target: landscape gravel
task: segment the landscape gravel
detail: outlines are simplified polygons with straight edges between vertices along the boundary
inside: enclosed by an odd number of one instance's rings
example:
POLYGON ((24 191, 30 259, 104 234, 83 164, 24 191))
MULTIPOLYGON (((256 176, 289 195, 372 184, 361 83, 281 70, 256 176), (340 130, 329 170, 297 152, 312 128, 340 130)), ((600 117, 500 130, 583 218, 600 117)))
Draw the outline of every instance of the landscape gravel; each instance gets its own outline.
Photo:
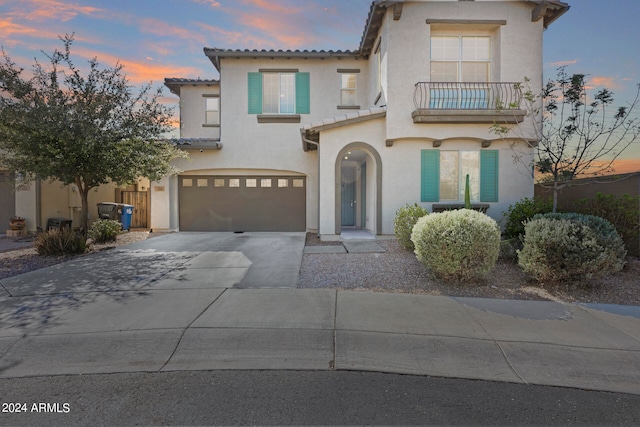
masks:
MULTIPOLYGON (((299 275, 298 288, 324 288, 380 292, 395 292, 434 295, 512 299, 543 300, 634 305, 640 306, 640 259, 628 258, 624 271, 598 280, 557 286, 542 286, 530 280, 511 259, 499 259, 495 268, 486 278, 478 282, 454 283, 445 283, 433 278, 411 252, 403 248, 394 240, 377 240, 377 244, 385 250, 380 253, 304 254, 299 275)), ((0 279, 61 263, 84 255, 51 257, 39 256, 33 247, 0 253, 0 279)), ((100 252, 163 234, 144 230, 125 233, 118 236, 116 242, 90 246, 90 252, 100 252)), ((307 233, 306 246, 340 246, 341 242, 321 242, 313 233, 307 233)))

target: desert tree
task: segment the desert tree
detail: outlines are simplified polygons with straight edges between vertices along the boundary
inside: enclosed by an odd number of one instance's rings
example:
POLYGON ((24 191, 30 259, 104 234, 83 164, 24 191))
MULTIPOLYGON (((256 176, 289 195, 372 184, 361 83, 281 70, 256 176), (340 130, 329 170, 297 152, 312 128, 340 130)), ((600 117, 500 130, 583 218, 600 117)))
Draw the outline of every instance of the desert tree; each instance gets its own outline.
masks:
MULTIPOLYGON (((557 209, 558 192, 570 184, 576 178, 597 176, 614 172, 614 163, 627 148, 640 140, 640 119, 637 114, 638 104, 640 100, 640 85, 638 85, 634 96, 626 105, 614 106, 614 93, 605 87, 594 92, 586 83, 586 74, 568 74, 565 67, 560 67, 555 78, 548 81, 539 93, 529 87, 528 78, 519 89, 523 90, 522 102, 530 122, 526 140, 535 147, 536 152, 533 162, 529 167, 543 186, 553 189, 553 212, 557 209)), ((503 124, 497 123, 492 126, 492 132, 506 139, 518 133, 518 127, 513 128, 503 124)), ((514 161, 524 158, 513 143, 514 161)))
POLYGON ((175 171, 170 161, 186 154, 161 137, 170 130, 171 110, 159 102, 162 90, 152 91, 151 84, 136 88, 130 84, 120 63, 112 67, 101 67, 96 58, 90 59, 84 71, 73 62, 71 48, 74 38, 72 34, 59 38, 63 44, 63 50, 56 49, 50 54, 43 53, 48 60, 46 67, 36 60, 30 73, 18 67, 3 49, 0 67, 0 165, 28 177, 35 177, 45 180, 58 180, 67 185, 76 184, 81 200, 81 229, 86 232, 88 219, 88 197, 90 190, 110 182, 120 185, 133 183, 140 177, 156 180, 175 171))

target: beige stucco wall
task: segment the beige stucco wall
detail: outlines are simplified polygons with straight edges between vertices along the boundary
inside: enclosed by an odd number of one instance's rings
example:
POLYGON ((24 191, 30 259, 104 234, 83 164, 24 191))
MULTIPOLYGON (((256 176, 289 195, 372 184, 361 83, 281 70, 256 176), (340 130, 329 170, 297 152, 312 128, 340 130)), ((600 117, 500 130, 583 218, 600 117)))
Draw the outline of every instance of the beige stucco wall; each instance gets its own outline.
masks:
MULTIPOLYGON (((432 139, 409 139, 397 141, 392 147, 387 147, 383 138, 385 123, 385 119, 377 119, 326 131, 321 133, 320 192, 321 217, 320 226, 320 234, 327 238, 335 234, 336 195, 335 168, 340 150, 354 142, 366 143, 380 155, 382 164, 382 228, 377 234, 393 234, 393 221, 396 210, 408 203, 417 203, 432 211, 432 203, 424 203, 420 202, 421 184, 421 149, 433 149, 432 139)), ((526 166, 533 158, 522 158, 522 165, 514 165, 512 147, 509 143, 500 141, 492 144, 488 149, 499 151, 499 202, 491 203, 487 214, 498 221, 502 221, 503 213, 510 205, 523 198, 533 196, 533 181, 526 166)), ((365 228, 373 230, 375 222, 375 167, 367 163, 367 215, 371 220, 365 228)), ((455 140, 445 141, 439 150, 480 150, 480 142, 461 138, 455 140)), ((530 156, 533 151, 528 150, 530 156)))
MULTIPOLYGON (((405 2, 401 19, 394 22, 392 9, 389 9, 380 32, 383 38, 382 44, 386 49, 387 60, 383 62, 386 87, 385 92, 388 111, 387 138, 420 137, 425 134, 425 125, 414 126, 411 115, 415 108, 413 100, 416 83, 430 81, 430 38, 432 33, 458 35, 487 35, 492 37, 491 82, 521 82, 528 76, 532 88, 542 88, 542 45, 543 25, 542 20, 533 23, 531 19, 532 4, 521 1, 502 1, 462 2, 446 1, 415 1, 405 2), (432 20, 444 19, 460 21, 506 21, 506 25, 466 24, 462 25, 440 24, 427 24, 427 19, 432 20)), ((488 130, 488 125, 474 126, 466 125, 466 135, 484 138, 496 138, 488 130)), ((434 137, 443 138, 460 135, 459 130, 450 125, 434 126, 434 137)), ((518 136, 530 136, 531 132, 522 130, 518 136)))
POLYGON ((186 138, 209 138, 216 139, 220 137, 220 128, 207 125, 205 125, 205 103, 206 95, 215 96, 220 94, 220 85, 202 85, 192 86, 186 85, 181 87, 179 100, 175 101, 179 102, 180 116, 180 127, 181 137, 186 138))
MULTIPOLYGON (((351 59, 330 60, 310 59, 259 59, 223 59, 220 80, 221 124, 220 133, 222 150, 188 150, 189 160, 177 160, 175 164, 184 174, 247 174, 299 175, 307 177, 307 228, 312 230, 318 227, 318 155, 316 151, 303 152, 299 129, 306 123, 352 112, 339 109, 340 99, 340 74, 337 69, 362 69, 358 76, 358 101, 364 109, 368 105, 367 94, 368 76, 366 72, 367 61, 351 59), (311 113, 301 115, 301 123, 258 123, 257 115, 248 113, 248 74, 260 69, 293 69, 310 73, 311 113)), ((184 121, 181 130, 181 137, 215 138, 211 128, 203 128, 198 120, 191 120, 192 116, 201 117, 204 113, 204 103, 202 94, 210 92, 210 88, 199 86, 186 86, 181 88, 180 108, 184 111, 180 114, 184 121)), ((177 206, 177 194, 173 194, 169 185, 165 182, 152 185, 152 227, 162 229, 174 224, 177 229, 177 211, 169 200, 175 198, 177 206), (154 191, 154 187, 164 187, 164 191, 154 191)))
MULTIPOLYGON (((39 183, 34 180, 27 184, 18 186, 16 193, 16 214, 25 217, 28 231, 35 232, 39 226, 45 229, 48 218, 59 217, 73 220, 72 227, 79 227, 80 219, 81 200, 75 185, 67 186, 58 181, 51 182, 43 180, 39 183), (37 209, 40 208, 40 222, 37 221, 38 216, 37 209)), ((97 202, 115 202, 115 184, 101 186, 89 192, 89 224, 97 219, 97 202)))
MULTIPOLYGON (((335 234, 335 172, 337 155, 343 147, 354 142, 364 142, 382 157, 382 225, 377 233, 392 234, 395 211, 406 203, 420 202, 420 149, 433 148, 433 140, 443 140, 442 150, 480 150, 481 140, 493 140, 490 149, 500 151, 500 172, 499 202, 491 205, 488 214, 499 220, 508 206, 520 198, 533 196, 533 182, 529 166, 534 150, 519 142, 517 152, 522 161, 515 163, 511 144, 519 138, 536 139, 529 120, 514 129, 511 141, 500 141, 490 130, 490 124, 414 124, 411 114, 415 109, 414 100, 415 83, 430 80, 430 37, 432 33, 487 35, 492 36, 491 82, 521 82, 527 76, 533 89, 542 87, 542 20, 532 23, 531 12, 535 5, 528 1, 493 0, 459 1, 455 0, 405 1, 400 21, 393 20, 393 8, 388 9, 377 38, 380 42, 380 91, 378 87, 378 59, 374 49, 369 59, 324 58, 222 58, 220 76, 221 123, 220 132, 222 150, 189 150, 191 160, 180 160, 175 164, 187 174, 299 174, 307 177, 307 229, 318 229, 321 235, 335 234), (247 75, 261 69, 293 69, 310 73, 311 114, 302 114, 300 123, 258 123, 257 116, 247 112, 247 75), (352 111, 338 109, 340 94, 339 68, 362 70, 358 75, 358 102, 362 109, 386 105, 387 117, 321 132, 320 152, 303 152, 300 137, 301 126, 328 118, 344 116, 352 111), (504 21, 507 23, 453 25, 427 24, 427 20, 439 19, 504 21), (386 143, 387 139, 395 141, 390 148, 386 143)), ((217 138, 214 129, 201 127, 204 113, 203 93, 212 93, 212 88, 197 86, 181 88, 181 137, 217 138)), ((177 178, 172 176, 152 185, 152 227, 177 229, 178 221, 177 178)), ((379 219, 372 203, 376 193, 373 185, 367 185, 366 229, 374 230, 379 219)), ((375 181, 375 163, 371 157, 367 163, 368 184, 375 181)))

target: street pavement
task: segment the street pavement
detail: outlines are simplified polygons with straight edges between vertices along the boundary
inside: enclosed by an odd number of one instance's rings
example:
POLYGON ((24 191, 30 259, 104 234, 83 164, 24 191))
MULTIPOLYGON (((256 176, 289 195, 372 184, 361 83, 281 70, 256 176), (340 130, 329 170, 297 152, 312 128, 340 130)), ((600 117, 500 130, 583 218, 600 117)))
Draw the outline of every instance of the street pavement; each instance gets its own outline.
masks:
MULTIPOLYGON (((0 377, 9 378, 58 375, 219 370, 261 370, 368 371, 483 380, 521 384, 548 385, 640 395, 640 307, 529 301, 519 301, 314 289, 295 289, 304 247, 305 233, 175 233, 76 259, 72 261, 0 281, 0 377)), ((349 252, 375 250, 374 241, 352 246, 349 252)))

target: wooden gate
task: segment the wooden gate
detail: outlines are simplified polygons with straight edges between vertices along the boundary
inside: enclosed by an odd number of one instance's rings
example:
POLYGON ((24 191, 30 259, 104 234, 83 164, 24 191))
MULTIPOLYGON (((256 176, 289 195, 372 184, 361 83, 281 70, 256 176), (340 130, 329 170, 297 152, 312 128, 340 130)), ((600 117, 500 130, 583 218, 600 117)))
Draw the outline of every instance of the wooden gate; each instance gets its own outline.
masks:
POLYGON ((148 228, 149 206, 148 195, 148 191, 120 191, 120 202, 134 206, 134 209, 131 221, 131 228, 148 228))

